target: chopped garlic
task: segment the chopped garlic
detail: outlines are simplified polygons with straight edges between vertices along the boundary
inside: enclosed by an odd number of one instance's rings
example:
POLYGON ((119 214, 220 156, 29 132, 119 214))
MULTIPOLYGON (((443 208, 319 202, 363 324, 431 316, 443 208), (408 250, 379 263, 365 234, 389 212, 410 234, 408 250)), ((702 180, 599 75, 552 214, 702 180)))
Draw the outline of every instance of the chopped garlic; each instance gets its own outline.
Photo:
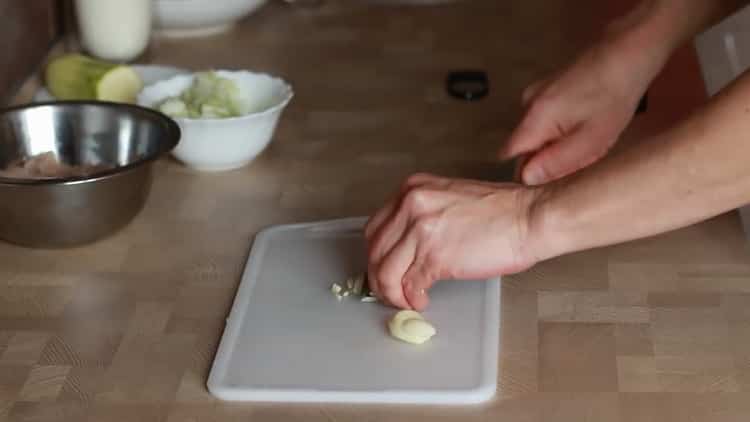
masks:
POLYGON ((354 284, 354 288, 353 290, 356 295, 361 295, 364 282, 364 277, 360 274, 355 280, 354 284))
POLYGON ((350 277, 341 285, 338 283, 333 283, 331 287, 331 291, 337 299, 340 301, 349 296, 355 296, 359 298, 360 302, 378 302, 379 300, 369 288, 366 281, 366 277, 363 273, 350 277))

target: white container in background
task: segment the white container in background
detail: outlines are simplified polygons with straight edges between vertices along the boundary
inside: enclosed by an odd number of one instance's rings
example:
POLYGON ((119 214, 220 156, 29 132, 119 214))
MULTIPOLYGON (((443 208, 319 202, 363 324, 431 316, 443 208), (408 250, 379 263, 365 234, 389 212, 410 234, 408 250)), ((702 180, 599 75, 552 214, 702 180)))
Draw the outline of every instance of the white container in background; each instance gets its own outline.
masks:
MULTIPOLYGON (((750 7, 745 7, 697 36, 694 42, 708 96, 715 96, 724 88, 750 68, 750 7)), ((750 203, 738 208, 745 236, 750 239, 750 203)))
POLYGON ((152 0, 76 0, 76 11, 82 45, 89 54, 98 58, 112 61, 125 62, 133 60, 143 53, 147 47, 150 39, 152 23, 152 0))
POLYGON ((229 30, 239 21, 257 10, 267 3, 267 0, 154 0, 154 29, 156 35, 176 38, 208 36, 229 30))

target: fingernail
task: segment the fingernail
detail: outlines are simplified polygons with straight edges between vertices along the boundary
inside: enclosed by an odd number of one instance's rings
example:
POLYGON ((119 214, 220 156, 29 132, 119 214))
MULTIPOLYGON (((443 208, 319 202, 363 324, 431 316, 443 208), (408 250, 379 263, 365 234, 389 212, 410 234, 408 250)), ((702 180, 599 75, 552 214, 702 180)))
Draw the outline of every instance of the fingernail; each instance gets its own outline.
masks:
POLYGON ((524 176, 523 178, 526 184, 531 185, 537 185, 541 184, 545 182, 545 175, 543 170, 537 166, 532 167, 527 167, 524 171, 524 176))

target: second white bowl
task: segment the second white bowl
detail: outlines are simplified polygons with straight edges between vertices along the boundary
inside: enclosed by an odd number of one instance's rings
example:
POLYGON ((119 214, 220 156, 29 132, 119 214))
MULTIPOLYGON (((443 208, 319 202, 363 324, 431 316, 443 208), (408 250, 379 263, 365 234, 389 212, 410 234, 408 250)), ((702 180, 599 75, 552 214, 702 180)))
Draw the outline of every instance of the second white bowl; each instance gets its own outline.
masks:
POLYGON ((196 37, 211 35, 225 31, 232 27, 237 21, 254 12, 265 4, 267 0, 155 0, 154 4, 154 25, 157 34, 173 37, 196 37))
MULTIPOLYGON (((179 124, 182 134, 181 140, 171 153, 187 166, 203 171, 218 171, 235 169, 247 165, 269 145, 282 112, 293 96, 293 91, 290 85, 281 79, 264 74, 245 71, 228 71, 224 70, 215 72, 220 76, 234 80, 239 88, 241 97, 250 109, 250 113, 239 117, 216 119, 173 118, 179 124)), ((138 96, 138 105, 154 108, 166 98, 178 96, 192 84, 194 74, 177 76, 154 84, 145 88, 138 96)))

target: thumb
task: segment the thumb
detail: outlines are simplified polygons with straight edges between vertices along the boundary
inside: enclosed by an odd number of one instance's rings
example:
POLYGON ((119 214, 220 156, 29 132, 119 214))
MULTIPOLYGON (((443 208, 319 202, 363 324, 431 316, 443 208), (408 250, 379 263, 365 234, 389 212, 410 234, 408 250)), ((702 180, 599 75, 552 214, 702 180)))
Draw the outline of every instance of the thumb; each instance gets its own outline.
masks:
POLYGON ((504 160, 510 159, 522 154, 537 150, 547 143, 562 135, 554 123, 557 121, 554 107, 548 103, 542 103, 536 102, 529 110, 515 129, 505 144, 500 150, 498 154, 499 159, 504 160))
POLYGON ((528 153, 522 155, 517 158, 514 166, 513 179, 512 177, 513 182, 518 183, 523 183, 522 178, 522 171, 526 163, 530 160, 532 153, 528 153))
POLYGON ((527 162, 522 170, 522 181, 528 185, 540 185, 564 177, 593 163, 604 156, 614 141, 602 135, 596 131, 582 127, 570 135, 547 146, 538 152, 527 162))

